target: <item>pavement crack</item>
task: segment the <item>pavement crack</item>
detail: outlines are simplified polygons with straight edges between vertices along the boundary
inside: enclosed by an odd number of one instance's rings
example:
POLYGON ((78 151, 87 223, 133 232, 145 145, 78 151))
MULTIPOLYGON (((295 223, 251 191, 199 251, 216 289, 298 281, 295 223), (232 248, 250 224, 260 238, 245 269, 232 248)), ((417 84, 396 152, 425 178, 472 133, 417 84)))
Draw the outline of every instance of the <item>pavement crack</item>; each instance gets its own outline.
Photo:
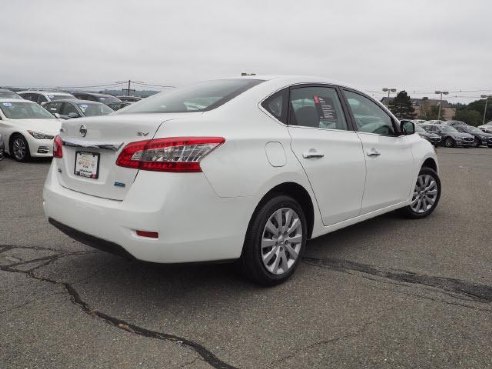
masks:
POLYGON ((69 253, 57 254, 28 261, 7 265, 0 265, 0 270, 13 273, 20 273, 36 280, 63 287, 70 297, 71 302, 78 307, 85 313, 92 317, 100 319, 106 323, 121 330, 134 334, 148 338, 171 342, 190 349, 199 355, 206 362, 213 367, 219 369, 237 369, 237 368, 221 360, 204 346, 192 340, 175 335, 151 330, 128 322, 92 308, 87 302, 83 300, 78 292, 73 285, 67 282, 58 281, 53 279, 36 275, 34 272, 39 266, 26 270, 16 269, 15 266, 32 263, 38 261, 45 261, 42 265, 46 265, 66 256, 81 255, 80 251, 75 253, 69 253))
POLYGON ((472 300, 484 303, 492 303, 492 286, 470 282, 454 278, 426 275, 402 270, 388 269, 360 263, 352 261, 329 258, 324 258, 304 257, 303 261, 308 264, 343 272, 357 272, 403 283, 421 285, 438 289, 445 293, 466 297, 472 300))

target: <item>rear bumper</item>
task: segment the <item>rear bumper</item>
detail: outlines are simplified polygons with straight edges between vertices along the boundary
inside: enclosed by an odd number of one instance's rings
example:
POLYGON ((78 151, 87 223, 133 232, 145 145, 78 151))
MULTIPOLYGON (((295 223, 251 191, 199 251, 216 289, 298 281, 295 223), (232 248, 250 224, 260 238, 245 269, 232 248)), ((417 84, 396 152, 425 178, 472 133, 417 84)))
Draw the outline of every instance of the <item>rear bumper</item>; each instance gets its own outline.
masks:
POLYGON ((168 263, 194 262, 236 259, 240 257, 248 224, 257 202, 250 197, 222 198, 217 196, 202 173, 175 173, 141 172, 137 178, 123 201, 108 200, 76 192, 61 186, 58 181, 56 163, 53 161, 43 192, 43 203, 45 214, 52 224, 74 239, 93 247, 151 262, 168 263), (136 230, 158 232, 159 237, 155 239, 138 236, 136 230))

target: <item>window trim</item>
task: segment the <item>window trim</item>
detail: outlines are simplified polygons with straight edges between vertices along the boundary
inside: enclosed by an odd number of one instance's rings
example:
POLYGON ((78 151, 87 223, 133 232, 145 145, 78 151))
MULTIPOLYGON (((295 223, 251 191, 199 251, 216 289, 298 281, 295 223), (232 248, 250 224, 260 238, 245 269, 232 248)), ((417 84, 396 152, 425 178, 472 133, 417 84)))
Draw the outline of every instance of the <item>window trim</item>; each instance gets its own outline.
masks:
POLYGON ((362 92, 346 87, 341 88, 343 94, 343 98, 348 109, 349 115, 354 129, 357 133, 373 135, 388 137, 398 137, 403 135, 400 128, 399 124, 397 124, 398 121, 385 106, 370 96, 362 92), (345 91, 353 93, 363 97, 376 104, 376 106, 380 107, 383 112, 390 118, 395 134, 393 135, 384 135, 376 133, 366 132, 360 131, 356 123, 356 121, 349 104, 347 96, 345 95, 345 91))

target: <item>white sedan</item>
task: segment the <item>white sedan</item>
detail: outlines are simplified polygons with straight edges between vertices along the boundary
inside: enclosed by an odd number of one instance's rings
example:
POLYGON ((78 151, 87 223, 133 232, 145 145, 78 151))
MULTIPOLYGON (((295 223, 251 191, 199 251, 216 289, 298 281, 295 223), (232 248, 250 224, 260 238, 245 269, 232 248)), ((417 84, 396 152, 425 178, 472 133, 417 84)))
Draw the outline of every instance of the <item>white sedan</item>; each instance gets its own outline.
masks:
POLYGON ((431 214, 438 204, 441 190, 436 154, 431 144, 415 133, 414 122, 400 123, 383 105, 357 90, 322 79, 306 77, 258 77, 216 80, 177 89, 142 100, 109 116, 63 121, 60 135, 55 138, 54 159, 44 187, 44 210, 51 223, 73 238, 94 247, 146 261, 168 263, 239 259, 246 276, 259 283, 274 286, 290 277, 299 263, 307 240, 397 209, 412 218, 422 218, 431 214))
POLYGON ((33 157, 52 157, 53 138, 58 134, 61 126, 61 122, 39 105, 33 102, 16 99, 0 99, 0 131, 5 147, 5 151, 17 161, 26 161, 33 157))

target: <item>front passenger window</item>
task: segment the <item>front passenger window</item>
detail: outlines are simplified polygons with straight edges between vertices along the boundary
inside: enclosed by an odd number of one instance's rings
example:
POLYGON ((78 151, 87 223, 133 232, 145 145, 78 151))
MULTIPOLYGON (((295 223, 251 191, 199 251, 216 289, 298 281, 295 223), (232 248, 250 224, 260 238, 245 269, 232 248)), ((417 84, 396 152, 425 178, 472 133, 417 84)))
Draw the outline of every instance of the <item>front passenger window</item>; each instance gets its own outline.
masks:
POLYGON ((375 103, 369 99, 359 94, 348 91, 343 91, 346 97, 355 120, 358 130, 364 132, 378 134, 388 136, 395 136, 395 131, 391 117, 375 103))

